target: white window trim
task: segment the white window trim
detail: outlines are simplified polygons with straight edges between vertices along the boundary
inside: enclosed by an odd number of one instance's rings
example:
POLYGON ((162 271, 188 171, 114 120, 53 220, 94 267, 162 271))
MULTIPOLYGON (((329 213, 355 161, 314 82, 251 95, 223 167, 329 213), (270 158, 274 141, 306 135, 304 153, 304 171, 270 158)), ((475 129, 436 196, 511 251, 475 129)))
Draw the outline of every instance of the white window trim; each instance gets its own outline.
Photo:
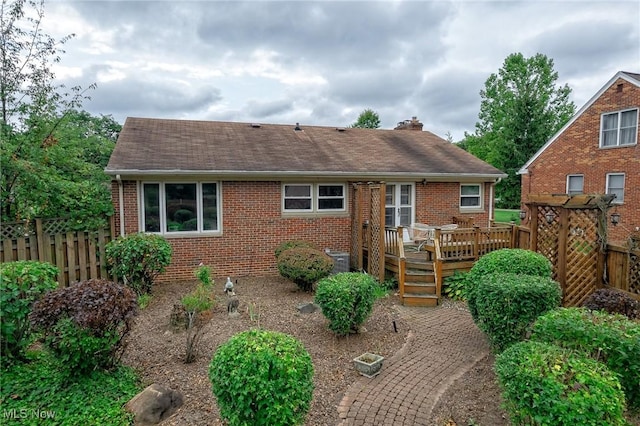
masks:
POLYGON ((637 145, 638 126, 640 126, 640 120, 638 116, 639 108, 630 108, 625 110, 613 111, 601 114, 600 120, 599 147, 606 149, 610 148, 627 147, 633 146, 637 145), (620 142, 621 118, 622 113, 629 111, 636 111, 636 132, 634 132, 634 143, 621 145, 620 142), (616 137, 616 145, 604 145, 603 135, 604 117, 612 114, 617 114, 618 116, 617 132, 616 137))
POLYGON ((566 193, 570 195, 572 195, 570 191, 570 185, 569 185, 571 177, 582 177, 582 187, 580 192, 575 194, 584 194, 584 175, 582 174, 568 174, 566 180, 566 193))
POLYGON ((480 183, 461 183, 459 187, 459 207, 460 211, 484 211, 484 185, 480 183), (475 186, 479 187, 479 195, 463 195, 462 190, 463 186, 475 186), (463 197, 468 198, 479 198, 479 204, 476 206, 463 206, 461 201, 463 197))
POLYGON ((624 195, 625 189, 626 177, 625 173, 607 173, 606 176, 606 181, 605 192, 606 194, 610 194, 609 189, 610 191, 610 177, 613 176, 621 176, 623 177, 623 181, 622 192, 623 196, 621 200, 616 197, 612 202, 614 204, 623 204, 624 202, 624 195))
POLYGON ((215 235, 222 235, 222 221, 221 182, 217 181, 153 181, 139 181, 138 184, 139 191, 138 208, 139 229, 146 233, 145 229, 144 194, 144 185, 151 184, 159 184, 160 232, 148 232, 161 235, 168 237, 180 236, 215 235), (190 231, 166 231, 166 201, 165 184, 196 184, 196 204, 198 223, 198 230, 190 231), (216 197, 217 221, 218 229, 214 230, 203 230, 203 217, 202 184, 216 184, 216 197))
POLYGON ((343 213, 347 211, 347 186, 343 183, 322 182, 314 183, 303 183, 287 182, 281 184, 281 210, 283 214, 312 214, 335 213, 343 213), (288 186, 310 186, 311 202, 311 209, 285 209, 285 188, 288 186), (343 208, 339 209, 319 209, 319 190, 320 186, 341 186, 343 189, 343 197, 322 197, 323 199, 340 198, 343 200, 343 208))

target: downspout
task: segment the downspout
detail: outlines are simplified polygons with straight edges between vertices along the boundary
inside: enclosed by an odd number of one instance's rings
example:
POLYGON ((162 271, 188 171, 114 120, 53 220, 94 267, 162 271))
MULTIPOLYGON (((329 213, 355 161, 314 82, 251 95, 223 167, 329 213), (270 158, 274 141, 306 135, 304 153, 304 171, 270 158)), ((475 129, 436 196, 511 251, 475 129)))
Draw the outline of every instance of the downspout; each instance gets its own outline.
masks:
POLYGON ((491 224, 491 221, 494 220, 494 187, 501 182, 502 178, 497 178, 495 182, 491 183, 490 188, 490 194, 489 215, 489 221, 488 225, 490 228, 491 224))
POLYGON ((119 206, 120 228, 120 236, 125 236, 124 209, 124 194, 123 183, 120 174, 116 174, 116 179, 118 183, 119 193, 119 206))

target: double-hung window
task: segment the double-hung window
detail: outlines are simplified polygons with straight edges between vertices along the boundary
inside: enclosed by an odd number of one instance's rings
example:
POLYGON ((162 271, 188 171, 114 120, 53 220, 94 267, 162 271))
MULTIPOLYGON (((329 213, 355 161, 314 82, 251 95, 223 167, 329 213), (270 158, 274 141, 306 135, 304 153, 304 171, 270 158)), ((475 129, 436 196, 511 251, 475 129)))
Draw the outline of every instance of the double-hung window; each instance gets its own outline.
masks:
POLYGON ((307 184, 283 184, 283 212, 299 213, 330 212, 342 212, 346 210, 345 184, 305 183, 307 184))
POLYGON ((570 195, 575 195, 583 193, 584 183, 584 175, 568 175, 567 180, 566 193, 570 195))
POLYGON ((481 184, 460 184, 460 210, 482 209, 482 203, 481 184))
POLYGON ((601 117, 600 147, 610 147, 634 145, 637 143, 638 121, 638 108, 627 110, 604 114, 601 117))
POLYGON ((624 202, 624 193, 625 173, 609 173, 606 177, 606 194, 615 194, 616 198, 612 202, 615 203, 620 204, 624 202))
POLYGON ((143 182, 142 187, 142 228, 146 232, 151 232, 164 234, 181 233, 215 232, 220 230, 219 215, 219 185, 214 182, 198 182, 170 183, 166 182, 152 183, 143 182))

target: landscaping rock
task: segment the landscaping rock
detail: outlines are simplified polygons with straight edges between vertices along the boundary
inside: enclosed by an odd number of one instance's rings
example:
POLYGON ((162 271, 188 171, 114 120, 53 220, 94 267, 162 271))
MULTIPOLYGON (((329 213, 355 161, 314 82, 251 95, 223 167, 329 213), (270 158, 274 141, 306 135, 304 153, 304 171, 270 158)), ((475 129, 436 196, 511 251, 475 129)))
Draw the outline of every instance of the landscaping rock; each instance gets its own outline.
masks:
POLYGON ((313 303, 305 303, 297 305, 297 308, 300 313, 307 314, 314 313, 318 308, 318 306, 313 303))
POLYGON ((154 383, 146 388, 135 396, 125 405, 125 409, 135 415, 135 424, 142 425, 157 424, 171 415, 183 404, 183 395, 179 392, 154 383))

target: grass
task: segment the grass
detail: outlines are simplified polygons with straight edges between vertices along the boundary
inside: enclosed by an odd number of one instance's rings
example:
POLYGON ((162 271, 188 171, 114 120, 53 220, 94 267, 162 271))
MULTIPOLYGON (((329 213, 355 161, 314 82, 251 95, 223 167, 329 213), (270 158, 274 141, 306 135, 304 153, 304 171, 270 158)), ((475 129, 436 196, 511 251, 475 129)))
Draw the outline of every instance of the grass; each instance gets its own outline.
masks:
POLYGON ((90 375, 71 382, 65 380, 64 369, 52 357, 41 351, 29 353, 27 362, 3 365, 1 373, 0 405, 2 409, 0 423, 5 424, 11 421, 24 425, 86 425, 90 424, 119 425, 132 425, 133 417, 122 408, 125 403, 140 391, 139 380, 135 372, 130 368, 122 366, 112 372, 95 371, 90 375))
POLYGON ((494 216, 495 222, 508 223, 513 221, 517 224, 520 224, 519 210, 502 209, 495 209, 494 216))

